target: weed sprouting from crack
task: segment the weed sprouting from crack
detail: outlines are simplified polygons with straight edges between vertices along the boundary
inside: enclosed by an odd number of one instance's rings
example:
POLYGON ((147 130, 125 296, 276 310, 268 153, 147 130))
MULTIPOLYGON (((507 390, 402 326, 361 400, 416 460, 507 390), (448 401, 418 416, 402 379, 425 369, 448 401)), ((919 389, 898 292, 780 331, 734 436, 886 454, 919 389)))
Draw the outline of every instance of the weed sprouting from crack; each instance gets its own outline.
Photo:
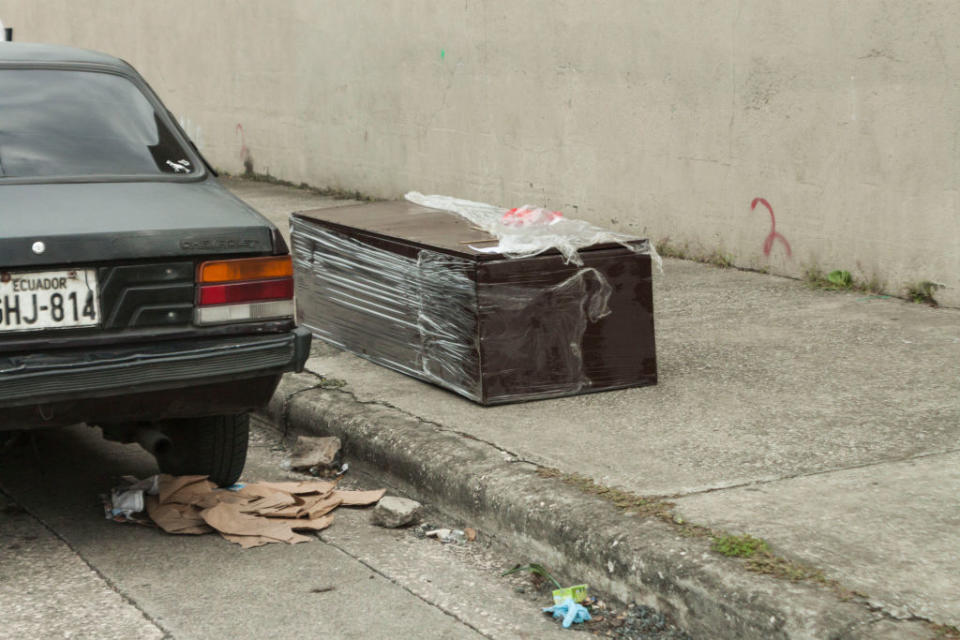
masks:
MULTIPOLYGON (((883 297, 892 296, 887 290, 886 285, 876 274, 867 279, 861 279, 854 276, 849 271, 841 269, 825 272, 816 264, 806 267, 802 280, 812 289, 831 291, 843 291, 867 293, 883 297)), ((692 249, 688 244, 678 245, 672 242, 668 236, 655 244, 658 254, 663 257, 682 259, 715 266, 721 268, 735 267, 734 256, 717 249, 710 252, 692 249)), ((906 298, 915 302, 938 306, 934 293, 945 285, 930 281, 921 281, 905 286, 906 298)), ((754 268, 738 267, 742 270, 769 273, 769 267, 754 268)))
POLYGON ((322 389, 339 389, 347 385, 347 382, 344 380, 336 378, 329 378, 324 376, 320 376, 320 380, 317 386, 322 389))
POLYGON ((834 587, 840 586, 828 580, 820 569, 775 555, 765 540, 746 534, 739 535, 721 534, 713 536, 712 550, 725 556, 742 558, 746 560, 746 568, 751 571, 791 581, 803 581, 808 580, 834 587))
POLYGON ((866 595, 845 588, 835 580, 827 578, 821 569, 773 554, 765 540, 746 534, 737 536, 688 522, 673 513, 672 508, 676 504, 657 498, 640 496, 630 492, 601 485, 590 478, 576 473, 565 473, 555 468, 538 467, 536 472, 541 478, 556 479, 582 492, 602 498, 624 513, 646 517, 654 517, 673 526, 682 537, 695 538, 711 538, 711 550, 722 555, 743 560, 745 568, 752 572, 794 582, 807 581, 819 584, 829 589, 840 599, 845 601, 858 597, 865 600, 866 595))
POLYGON ((910 284, 905 287, 907 298, 916 303, 920 303, 927 304, 934 307, 938 307, 938 303, 934 296, 935 292, 939 289, 944 287, 943 284, 930 281, 922 281, 910 284))
POLYGON ((877 295, 886 295, 886 286, 879 276, 873 275, 870 279, 862 283, 864 285, 866 292, 877 295))
POLYGON ((928 623, 928 626, 934 634, 933 640, 960 640, 960 630, 957 626, 932 623, 928 623))
POLYGON ((876 294, 884 294, 885 290, 884 284, 876 275, 867 280, 856 279, 849 271, 839 269, 826 273, 817 266, 813 265, 805 268, 804 280, 811 289, 816 289, 832 291, 846 291, 876 294))
POLYGON ((539 586, 539 583, 548 580, 552 582, 556 589, 561 589, 562 587, 555 577, 546 570, 542 565, 536 563, 532 563, 522 566, 519 564, 501 574, 501 578, 518 572, 529 572, 534 582, 535 586, 539 586))
POLYGON ((776 556, 768 550, 760 551, 755 557, 748 558, 745 567, 754 572, 772 576, 791 581, 812 581, 827 584, 831 582, 824 576, 823 571, 817 568, 776 556))
POLYGON ((714 538, 712 546, 712 550, 729 557, 752 557, 758 552, 768 552, 769 548, 766 542, 762 539, 745 534, 740 536, 725 534, 714 538))
POLYGON ((540 477, 558 479, 568 485, 588 494, 595 495, 610 503, 619 510, 642 516, 653 516, 672 521, 672 515, 669 510, 675 504, 657 499, 644 497, 625 491, 601 485, 588 477, 577 474, 566 473, 554 468, 538 467, 537 472, 540 477))
POLYGON ((708 256, 705 257, 704 261, 709 264, 722 268, 729 268, 734 266, 734 259, 732 255, 718 250, 716 250, 708 256))
POLYGON ((682 259, 691 259, 688 246, 680 247, 672 243, 669 238, 664 238, 655 244, 656 252, 662 257, 682 259))
POLYGON ((689 246, 685 244, 681 247, 672 243, 669 238, 662 238, 656 245, 657 252, 663 257, 682 259, 689 260, 705 264, 709 264, 721 268, 729 268, 734 266, 734 256, 717 249, 711 252, 701 252, 692 251, 689 246))

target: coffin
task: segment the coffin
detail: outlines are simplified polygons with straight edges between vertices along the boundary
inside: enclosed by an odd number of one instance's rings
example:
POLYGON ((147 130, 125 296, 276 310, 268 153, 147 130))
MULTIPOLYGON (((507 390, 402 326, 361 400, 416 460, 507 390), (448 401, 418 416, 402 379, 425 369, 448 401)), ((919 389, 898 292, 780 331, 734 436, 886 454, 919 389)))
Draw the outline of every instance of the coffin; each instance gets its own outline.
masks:
MULTIPOLYGON (((291 215, 291 237, 294 260, 298 320, 322 340, 384 366, 453 391, 484 405, 525 401, 657 383, 650 256, 619 244, 599 244, 579 251, 583 265, 567 264, 555 250, 524 258, 508 258, 496 252, 498 240, 457 215, 399 200, 306 211, 291 215)), ((645 248, 647 240, 636 240, 633 249, 645 248)))

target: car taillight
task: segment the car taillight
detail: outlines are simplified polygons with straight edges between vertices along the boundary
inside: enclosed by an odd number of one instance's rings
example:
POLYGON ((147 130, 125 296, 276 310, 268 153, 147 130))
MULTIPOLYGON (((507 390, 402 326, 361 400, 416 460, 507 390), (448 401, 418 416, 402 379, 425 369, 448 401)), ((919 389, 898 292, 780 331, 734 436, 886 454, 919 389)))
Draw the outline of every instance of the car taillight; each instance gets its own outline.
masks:
POLYGON ((294 290, 291 257, 283 256, 211 261, 200 264, 197 273, 197 307, 195 313, 195 324, 211 324, 292 317, 294 312, 293 299, 294 290))
POLYGON ((207 285, 201 286, 199 296, 199 306, 227 304, 265 300, 291 299, 293 295, 293 283, 292 278, 283 278, 285 279, 207 285))

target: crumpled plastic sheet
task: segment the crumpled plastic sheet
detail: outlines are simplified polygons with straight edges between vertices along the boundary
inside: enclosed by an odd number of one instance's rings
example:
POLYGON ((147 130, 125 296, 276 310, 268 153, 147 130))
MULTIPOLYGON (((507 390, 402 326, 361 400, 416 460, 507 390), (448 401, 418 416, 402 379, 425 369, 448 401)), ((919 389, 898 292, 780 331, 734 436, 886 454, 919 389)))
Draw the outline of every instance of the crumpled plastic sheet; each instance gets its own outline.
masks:
POLYGON ((566 217, 562 213, 528 205, 514 209, 507 209, 488 204, 439 195, 426 195, 412 190, 404 196, 406 200, 422 206, 450 212, 461 216, 499 240, 499 246, 490 249, 509 257, 526 257, 536 255, 555 248, 563 255, 566 262, 578 265, 584 265, 578 253, 579 249, 605 243, 618 243, 633 251, 650 255, 658 270, 662 273, 662 260, 649 241, 637 242, 640 238, 593 225, 585 221, 566 217))
POLYGON ((110 508, 105 512, 106 519, 132 519, 133 514, 144 511, 145 505, 145 495, 156 495, 159 489, 158 476, 153 476, 146 479, 135 482, 123 488, 115 488, 111 490, 110 499, 110 508))
POLYGON ((591 620, 591 616, 588 610, 584 606, 574 602, 572 598, 567 598, 562 603, 549 607, 543 608, 543 613, 552 613, 553 619, 562 618, 562 628, 568 628, 574 623, 580 623, 591 620))
POLYGON ((587 326, 610 313, 608 303, 612 289, 601 273, 593 268, 581 268, 553 286, 505 282, 477 283, 477 262, 435 251, 421 250, 414 257, 404 256, 294 217, 290 225, 298 304, 298 321, 322 340, 397 371, 438 384, 478 402, 508 402, 572 394, 591 385, 583 370, 582 339, 587 326), (485 347, 510 356, 498 359, 500 370, 479 371, 481 332, 485 347), (546 371, 551 374, 540 383, 532 383, 546 371), (478 317, 487 319, 486 326, 478 326, 478 317))

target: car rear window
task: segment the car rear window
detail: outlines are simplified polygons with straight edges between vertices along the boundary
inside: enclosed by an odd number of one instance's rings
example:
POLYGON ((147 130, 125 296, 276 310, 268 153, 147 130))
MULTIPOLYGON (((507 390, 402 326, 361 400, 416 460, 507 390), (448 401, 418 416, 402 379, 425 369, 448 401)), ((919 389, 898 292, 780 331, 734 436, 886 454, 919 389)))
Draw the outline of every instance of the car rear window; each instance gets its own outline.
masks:
POLYGON ((188 175, 199 170, 147 98, 131 80, 123 76, 102 72, 35 69, 0 69, 0 178, 46 178, 67 177, 188 175))

